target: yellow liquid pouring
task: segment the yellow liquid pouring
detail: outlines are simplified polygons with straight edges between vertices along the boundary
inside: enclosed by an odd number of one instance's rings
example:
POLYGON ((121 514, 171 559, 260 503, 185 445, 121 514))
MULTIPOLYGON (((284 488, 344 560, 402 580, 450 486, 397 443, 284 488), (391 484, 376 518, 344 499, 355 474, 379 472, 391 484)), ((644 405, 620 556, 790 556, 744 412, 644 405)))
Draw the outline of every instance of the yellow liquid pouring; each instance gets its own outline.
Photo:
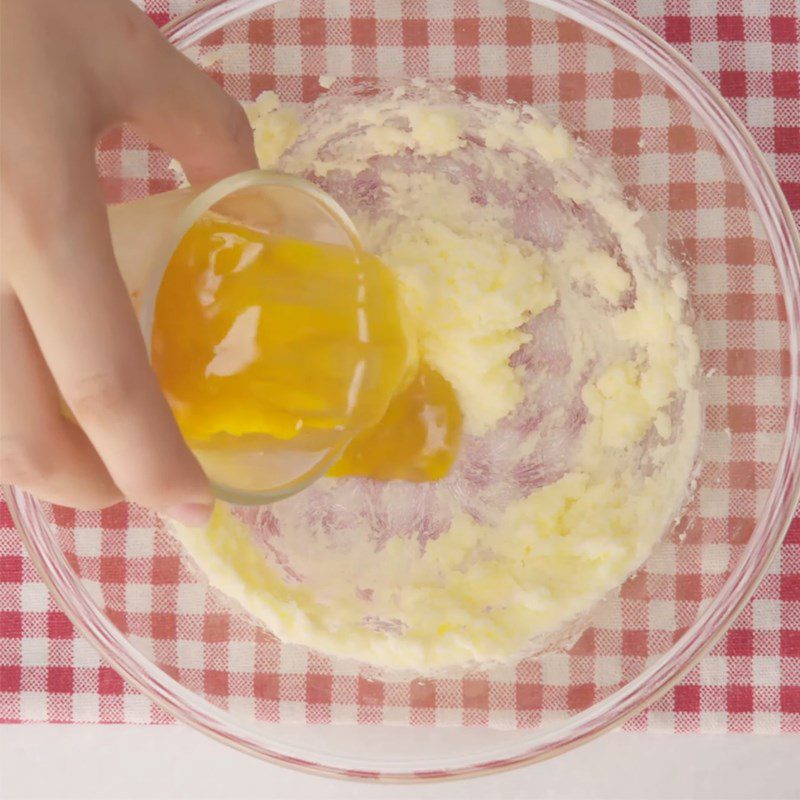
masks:
POLYGON ((461 430, 461 413, 451 386, 436 372, 412 361, 395 278, 377 258, 344 247, 276 237, 209 215, 191 227, 170 260, 156 301, 152 343, 152 362, 183 435, 192 447, 208 450, 338 451, 349 443, 330 474, 421 481, 437 480, 448 473, 457 452, 461 430))

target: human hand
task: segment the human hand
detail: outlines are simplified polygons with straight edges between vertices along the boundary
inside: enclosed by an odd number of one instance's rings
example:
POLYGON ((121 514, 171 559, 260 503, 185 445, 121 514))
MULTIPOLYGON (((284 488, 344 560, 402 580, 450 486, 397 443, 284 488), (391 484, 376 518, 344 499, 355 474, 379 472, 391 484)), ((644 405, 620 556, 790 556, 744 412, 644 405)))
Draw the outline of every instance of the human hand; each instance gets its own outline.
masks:
POLYGON ((115 261, 94 159, 95 142, 106 130, 125 122, 180 161, 191 182, 207 182, 257 166, 250 128, 240 105, 165 41, 156 27, 128 0, 0 0, 2 115, 0 125, 0 477, 50 501, 78 507, 101 507, 126 498, 193 524, 204 522, 214 502, 207 479, 183 440, 151 368, 133 308, 115 261), (60 393, 78 424, 62 415, 60 393))

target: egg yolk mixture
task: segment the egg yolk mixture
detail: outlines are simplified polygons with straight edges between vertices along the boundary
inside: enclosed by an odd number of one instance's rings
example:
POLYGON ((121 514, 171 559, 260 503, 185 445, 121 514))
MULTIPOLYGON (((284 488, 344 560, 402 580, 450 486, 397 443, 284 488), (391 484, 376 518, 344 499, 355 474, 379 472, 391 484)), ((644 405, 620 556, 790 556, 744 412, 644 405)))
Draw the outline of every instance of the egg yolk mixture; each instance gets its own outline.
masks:
POLYGON ((209 214, 189 230, 171 258, 157 299, 153 332, 153 364, 185 439, 194 446, 223 449, 279 447, 290 441, 297 450, 335 448, 353 438, 331 474, 425 481, 444 477, 452 465, 460 440, 461 414, 452 388, 437 371, 412 363, 394 276, 378 259, 346 247, 274 237, 209 214))
POLYGON ((377 425, 358 434, 350 443, 341 458, 328 472, 331 477, 360 476, 389 481, 395 479, 418 482, 439 480, 449 473, 458 450, 462 425, 462 414, 452 387, 438 372, 423 364, 411 381, 393 397, 384 416, 377 425))

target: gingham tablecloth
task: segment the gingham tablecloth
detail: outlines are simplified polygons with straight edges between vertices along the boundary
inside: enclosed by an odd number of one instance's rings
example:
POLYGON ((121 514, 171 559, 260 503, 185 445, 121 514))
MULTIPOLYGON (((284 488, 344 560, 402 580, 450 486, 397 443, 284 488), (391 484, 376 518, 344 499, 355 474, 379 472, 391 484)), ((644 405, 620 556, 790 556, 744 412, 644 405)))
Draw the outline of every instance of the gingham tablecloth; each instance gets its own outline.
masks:
MULTIPOLYGON (((718 86, 752 132, 779 179, 799 224, 800 220, 800 6, 798 0, 617 0, 617 4, 674 45, 718 86)), ((626 723, 627 730, 786 732, 800 733, 800 512, 779 554, 755 596, 720 643, 679 684, 650 709, 626 723)), ((75 631, 68 619, 55 605, 24 552, 5 504, 0 501, 0 722, 13 723, 35 721, 63 722, 164 723, 171 719, 123 681, 75 631)), ((142 0, 158 25, 190 8, 193 0, 142 0)))

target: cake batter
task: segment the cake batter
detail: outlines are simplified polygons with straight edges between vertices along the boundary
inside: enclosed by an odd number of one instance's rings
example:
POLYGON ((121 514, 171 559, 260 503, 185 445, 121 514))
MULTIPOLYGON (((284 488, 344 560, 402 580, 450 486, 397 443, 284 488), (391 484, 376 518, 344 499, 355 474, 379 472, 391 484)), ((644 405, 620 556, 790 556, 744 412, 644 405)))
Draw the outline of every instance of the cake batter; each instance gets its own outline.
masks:
POLYGON ((232 509, 220 503, 206 529, 173 525, 173 532, 211 583, 284 640, 387 668, 425 672, 508 661, 546 645, 548 637, 581 616, 639 567, 681 506, 692 469, 699 429, 700 405, 695 383, 699 352, 688 318, 686 278, 653 233, 641 209, 628 203, 613 172, 537 109, 522 105, 490 105, 445 89, 413 84, 358 97, 333 93, 302 110, 284 107, 268 92, 248 109, 262 166, 311 178, 338 199, 354 219, 365 245, 394 272, 422 359, 451 384, 463 415, 464 442, 449 475, 437 482, 376 481, 353 477, 324 479, 294 498, 260 509, 232 509))

